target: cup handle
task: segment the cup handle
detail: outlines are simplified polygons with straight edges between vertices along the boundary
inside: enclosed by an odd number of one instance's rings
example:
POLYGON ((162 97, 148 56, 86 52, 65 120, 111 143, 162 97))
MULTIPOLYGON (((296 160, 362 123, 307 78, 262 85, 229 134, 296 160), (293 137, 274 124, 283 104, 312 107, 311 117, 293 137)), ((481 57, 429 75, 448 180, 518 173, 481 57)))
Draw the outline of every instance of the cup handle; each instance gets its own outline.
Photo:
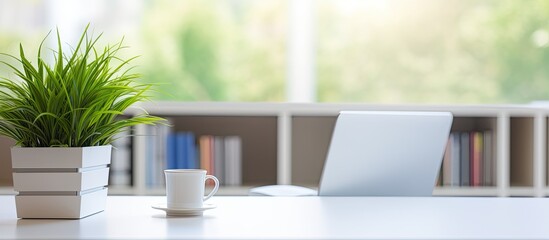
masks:
POLYGON ((215 182, 215 186, 214 187, 209 194, 205 197, 204 197, 203 201, 205 201, 212 197, 218 190, 219 186, 219 181, 215 176, 211 175, 206 175, 205 181, 206 180, 211 179, 215 182))

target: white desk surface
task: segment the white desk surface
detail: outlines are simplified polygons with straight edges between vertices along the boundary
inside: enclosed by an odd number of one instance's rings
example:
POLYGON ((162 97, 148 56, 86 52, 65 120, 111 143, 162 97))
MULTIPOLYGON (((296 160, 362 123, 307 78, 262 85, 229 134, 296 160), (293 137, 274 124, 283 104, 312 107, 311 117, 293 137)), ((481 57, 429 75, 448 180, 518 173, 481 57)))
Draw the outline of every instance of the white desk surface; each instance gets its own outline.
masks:
POLYGON ((106 211, 78 220, 50 220, 16 219, 14 196, 0 196, 0 239, 22 238, 27 239, 75 239, 79 238, 98 239, 159 239, 163 238, 184 239, 549 239, 549 198, 483 198, 449 197, 415 198, 397 197, 388 198, 380 197, 214 197, 208 201, 218 206, 216 209, 209 210, 199 217, 166 217, 164 212, 150 208, 152 204, 165 201, 165 197, 109 196, 106 211))

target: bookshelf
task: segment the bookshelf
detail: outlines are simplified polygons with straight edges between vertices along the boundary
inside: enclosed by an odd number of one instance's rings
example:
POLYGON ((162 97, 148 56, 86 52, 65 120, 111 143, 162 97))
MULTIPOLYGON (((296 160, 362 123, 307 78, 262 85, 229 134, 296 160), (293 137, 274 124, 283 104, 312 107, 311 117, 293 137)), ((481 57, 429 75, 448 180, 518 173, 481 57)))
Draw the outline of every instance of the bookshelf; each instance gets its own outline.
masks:
MULTIPOLYGON (((172 131, 192 132, 197 136, 203 135, 240 136, 242 143, 242 185, 221 187, 219 195, 245 195, 250 187, 272 184, 292 184, 317 188, 338 111, 345 110, 431 111, 449 111, 455 114, 451 132, 490 131, 493 137, 491 149, 495 164, 494 169, 495 177, 493 185, 472 187, 458 186, 437 186, 433 194, 444 196, 519 196, 540 197, 549 196, 549 184, 547 159, 549 148, 546 143, 549 133, 549 109, 537 108, 527 105, 385 105, 351 104, 289 103, 238 103, 216 102, 151 102, 139 106, 152 114, 168 118, 172 124, 172 131)), ((147 185, 147 162, 144 150, 148 148, 146 138, 141 136, 148 134, 146 126, 139 126, 133 129, 135 136, 131 138, 131 144, 125 144, 131 149, 130 162, 131 185, 109 187, 110 194, 127 195, 164 195, 163 187, 151 187, 147 185)), ((4 192, 10 192, 9 165, 9 141, 0 141, 0 151, 2 170, 0 183, 4 192)), ((128 110, 127 115, 137 114, 137 108, 128 110)))

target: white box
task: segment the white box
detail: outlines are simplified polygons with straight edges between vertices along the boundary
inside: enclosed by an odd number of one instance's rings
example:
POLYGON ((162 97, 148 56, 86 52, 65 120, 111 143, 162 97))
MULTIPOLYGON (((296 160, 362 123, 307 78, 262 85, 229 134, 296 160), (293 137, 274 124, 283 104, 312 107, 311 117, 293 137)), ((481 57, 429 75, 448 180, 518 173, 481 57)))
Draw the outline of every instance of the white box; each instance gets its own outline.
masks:
POLYGON ((109 172, 108 165, 111 159, 111 145, 105 146, 83 147, 52 147, 30 148, 15 147, 11 148, 14 185, 14 189, 20 193, 16 197, 17 214, 19 218, 81 218, 104 210, 106 201, 109 172))

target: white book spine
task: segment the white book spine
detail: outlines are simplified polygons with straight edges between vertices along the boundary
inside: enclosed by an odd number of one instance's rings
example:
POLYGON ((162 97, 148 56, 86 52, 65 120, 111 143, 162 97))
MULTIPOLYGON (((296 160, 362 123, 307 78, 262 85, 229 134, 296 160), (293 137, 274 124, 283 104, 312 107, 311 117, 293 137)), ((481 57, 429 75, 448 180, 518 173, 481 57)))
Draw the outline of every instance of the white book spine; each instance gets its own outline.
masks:
POLYGON ((238 186, 242 184, 242 175, 241 171, 242 167, 242 155, 241 151, 242 151, 241 141, 240 137, 236 136, 229 136, 225 138, 225 146, 226 166, 226 170, 225 174, 226 180, 227 185, 238 186))

